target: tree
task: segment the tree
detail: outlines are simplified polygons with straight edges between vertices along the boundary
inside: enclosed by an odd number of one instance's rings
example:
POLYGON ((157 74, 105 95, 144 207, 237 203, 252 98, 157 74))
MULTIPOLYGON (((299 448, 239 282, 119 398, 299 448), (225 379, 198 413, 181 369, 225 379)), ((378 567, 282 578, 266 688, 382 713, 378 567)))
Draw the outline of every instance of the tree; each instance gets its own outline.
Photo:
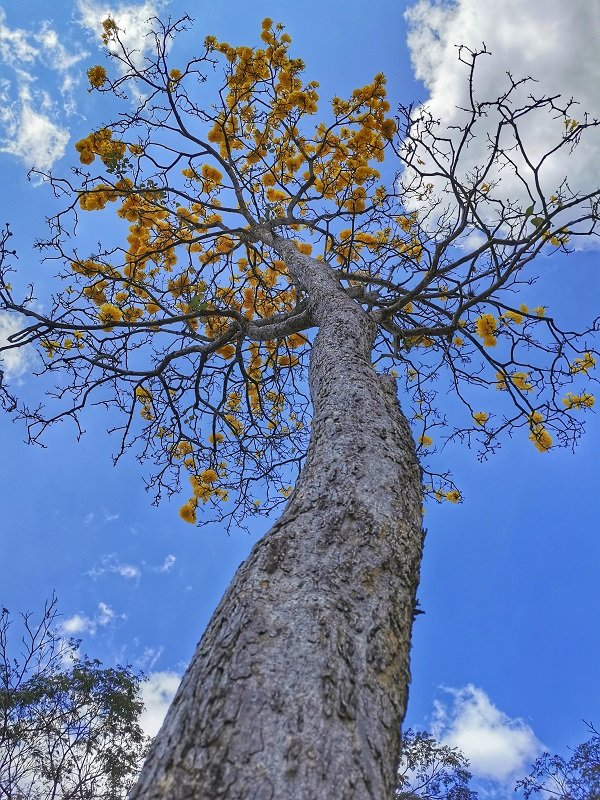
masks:
POLYGON ((570 759, 545 753, 537 759, 528 776, 519 781, 516 788, 522 788, 526 799, 538 794, 543 798, 562 800, 598 800, 600 796, 600 733, 589 723, 588 728, 592 735, 590 739, 575 748, 570 759))
POLYGON ((398 783, 395 797, 399 800, 455 800, 477 800, 478 794, 469 788, 471 777, 468 760, 458 749, 450 747, 439 742, 427 732, 409 730, 404 733, 402 741, 402 757, 398 772, 398 783))
POLYGON ((126 667, 104 668, 98 660, 79 655, 79 641, 62 639, 57 624, 56 597, 46 603, 40 622, 34 621, 30 613, 22 615, 21 652, 16 656, 11 655, 10 638, 11 619, 7 608, 0 614, 0 795, 8 800, 68 800, 114 800, 125 798, 138 773, 149 743, 138 723, 143 704, 140 698, 141 675, 126 667))
POLYGON ((181 518, 193 524, 200 510, 230 524, 285 504, 280 517, 239 569, 202 638, 131 798, 246 798, 292 797, 392 798, 409 677, 410 639, 424 535, 421 522, 423 490, 440 501, 460 502, 462 496, 447 474, 424 464, 435 437, 477 445, 483 458, 504 434, 525 433, 540 452, 576 442, 583 428, 580 415, 593 405, 594 327, 565 331, 542 304, 530 310, 517 293, 532 282, 531 261, 554 251, 569 252, 575 240, 597 234, 599 192, 580 192, 565 179, 548 186, 546 167, 558 153, 573 150, 598 121, 573 118, 573 103, 535 94, 531 81, 508 78, 505 94, 493 100, 477 98, 474 75, 481 53, 459 50, 471 96, 459 128, 449 132, 425 110, 402 106, 392 118, 382 74, 344 100, 335 96, 326 122, 310 123, 318 108, 318 83, 303 80, 304 63, 290 55, 290 39, 283 26, 264 19, 259 48, 237 47, 208 36, 198 57, 174 67, 167 62, 173 38, 190 26, 188 18, 154 25, 155 55, 146 61, 128 51, 112 18, 104 21, 104 41, 116 67, 112 78, 102 65, 88 70, 90 85, 118 107, 115 120, 76 143, 81 163, 69 177, 43 176, 68 206, 53 218, 50 239, 39 246, 64 265, 50 313, 41 313, 31 290, 18 298, 10 286, 10 258, 2 259, 1 309, 24 317, 23 331, 11 337, 8 347, 38 346, 44 376, 57 379, 47 407, 26 408, 4 387, 4 403, 27 421, 31 441, 38 441, 50 423, 68 418, 81 433, 80 416, 94 403, 121 411, 119 455, 132 446, 153 467, 149 482, 158 500, 189 478, 192 494, 180 509, 181 518), (90 254, 72 246, 80 212, 99 212, 112 204, 130 231, 98 228, 101 244, 90 254), (562 124, 551 149, 543 153, 522 134, 530 119, 562 124), (452 425, 436 406, 436 382, 445 374, 462 408, 452 425), (472 163, 470 143, 494 125, 484 162, 472 163), (503 193, 507 174, 519 187, 512 200, 503 193), (392 165, 384 181, 379 165, 387 154, 392 165))

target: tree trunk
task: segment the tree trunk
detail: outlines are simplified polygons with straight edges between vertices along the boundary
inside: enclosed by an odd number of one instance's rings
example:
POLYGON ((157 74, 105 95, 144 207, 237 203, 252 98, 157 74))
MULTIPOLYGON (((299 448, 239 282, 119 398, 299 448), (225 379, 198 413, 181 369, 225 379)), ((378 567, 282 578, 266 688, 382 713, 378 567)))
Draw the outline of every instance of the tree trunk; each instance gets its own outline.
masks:
POLYGON ((277 248, 302 283, 321 282, 312 310, 318 329, 310 356, 310 387, 314 410, 310 445, 302 473, 282 515, 241 566, 211 620, 153 746, 130 800, 387 800, 393 796, 401 727, 407 700, 411 628, 422 548, 420 473, 411 434, 396 397, 395 380, 377 374, 370 359, 376 325, 358 304, 348 297, 317 261, 289 252, 286 243, 277 248))

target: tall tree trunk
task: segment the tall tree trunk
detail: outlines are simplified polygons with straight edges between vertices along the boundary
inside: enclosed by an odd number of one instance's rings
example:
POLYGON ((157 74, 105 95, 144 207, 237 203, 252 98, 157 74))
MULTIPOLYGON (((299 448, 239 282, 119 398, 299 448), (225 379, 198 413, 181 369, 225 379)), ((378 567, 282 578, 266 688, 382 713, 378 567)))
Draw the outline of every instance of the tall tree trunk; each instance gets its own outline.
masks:
MULTIPOLYGON (((238 570, 204 634, 130 798, 138 800, 384 800, 393 797, 402 719, 406 709, 412 620, 422 548, 420 472, 410 431, 397 400, 394 380, 377 374, 370 360, 375 324, 311 258, 291 265, 298 258, 283 245, 278 249, 296 274, 310 268, 321 282, 312 310, 318 329, 310 359, 310 388, 314 409, 310 444, 305 465, 285 511, 238 570)), ((305 286, 311 276, 300 275, 305 286)))

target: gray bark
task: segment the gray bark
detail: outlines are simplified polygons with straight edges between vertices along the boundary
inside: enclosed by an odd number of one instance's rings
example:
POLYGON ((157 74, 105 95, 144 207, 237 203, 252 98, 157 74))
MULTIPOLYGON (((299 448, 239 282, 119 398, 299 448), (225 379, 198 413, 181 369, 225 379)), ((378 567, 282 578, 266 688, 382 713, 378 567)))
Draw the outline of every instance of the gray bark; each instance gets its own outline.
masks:
POLYGON ((407 702, 411 629, 422 548, 420 472, 409 427, 399 408, 394 380, 377 374, 370 360, 376 323, 344 292, 327 266, 299 254, 290 242, 272 239, 269 243, 284 257, 293 276, 310 293, 312 317, 318 328, 310 359, 310 388, 314 409, 309 451, 297 485, 283 514, 240 567, 205 632, 130 799, 135 800, 389 800, 394 794, 401 726, 407 702))

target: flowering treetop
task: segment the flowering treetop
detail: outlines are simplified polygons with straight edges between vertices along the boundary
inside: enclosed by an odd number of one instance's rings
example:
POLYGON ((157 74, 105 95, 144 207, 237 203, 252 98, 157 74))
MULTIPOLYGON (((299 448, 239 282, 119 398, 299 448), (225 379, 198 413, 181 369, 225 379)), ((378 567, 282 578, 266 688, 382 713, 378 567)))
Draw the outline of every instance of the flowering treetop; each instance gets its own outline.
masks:
MULTIPOLYGON (((24 316, 24 326, 7 347, 37 346, 43 371, 56 378, 54 398, 46 410, 19 408, 35 441, 50 423, 66 416, 78 423, 82 410, 94 402, 117 407, 122 413, 120 454, 131 444, 155 465, 149 482, 158 496, 178 490, 181 476, 188 476, 190 497, 179 513, 191 523, 205 503, 221 518, 270 508, 291 493, 290 473, 306 453, 309 405, 304 374, 312 341, 314 298, 290 267, 290 251, 320 264, 378 326, 372 358, 379 368, 398 377, 411 412, 421 453, 448 437, 477 443, 482 454, 492 450, 501 433, 523 428, 538 451, 575 442, 582 429, 581 413, 595 404, 590 388, 597 356, 590 328, 565 332, 542 301, 531 309, 520 300, 518 288, 533 281, 529 263, 544 252, 569 251, 576 237, 596 235, 599 192, 580 194, 565 181, 546 196, 540 178, 547 160, 597 127, 596 120, 576 121, 560 97, 531 97, 525 107, 512 101, 523 82, 511 82, 503 97, 479 102, 472 91, 463 126, 451 139, 426 111, 403 107, 393 117, 381 73, 346 99, 335 96, 322 120, 318 115, 318 82, 304 80, 304 63, 290 54, 291 39, 282 25, 263 20, 260 47, 233 46, 208 35, 200 55, 174 68, 169 64, 169 45, 190 23, 187 17, 171 24, 154 21, 154 55, 142 62, 126 49, 113 19, 103 22, 103 39, 116 70, 94 65, 87 72, 91 87, 119 106, 118 118, 76 142, 79 164, 68 178, 46 175, 56 194, 68 198, 67 207, 54 218, 48 246, 63 265, 50 313, 41 314, 32 294, 16 299, 10 284, 8 251, 4 245, 0 284, 0 307, 24 316), (548 153, 532 158, 518 133, 526 115, 562 116, 565 130, 548 153), (118 217, 94 252, 80 252, 69 233, 82 211, 107 214, 110 208, 118 217), (469 164, 469 142, 480 120, 493 112, 499 121, 484 163, 469 164), (463 407, 451 423, 436 406, 436 389, 443 372, 463 407), (504 200, 496 190, 498 170, 512 171, 523 185, 521 198, 504 200), (480 390, 494 389, 493 404, 480 390)), ((458 502, 461 496, 447 476, 431 472, 427 488, 438 498, 458 502)), ((479 53, 459 51, 471 87, 479 53)), ((5 403, 16 404, 3 386, 5 403)))

